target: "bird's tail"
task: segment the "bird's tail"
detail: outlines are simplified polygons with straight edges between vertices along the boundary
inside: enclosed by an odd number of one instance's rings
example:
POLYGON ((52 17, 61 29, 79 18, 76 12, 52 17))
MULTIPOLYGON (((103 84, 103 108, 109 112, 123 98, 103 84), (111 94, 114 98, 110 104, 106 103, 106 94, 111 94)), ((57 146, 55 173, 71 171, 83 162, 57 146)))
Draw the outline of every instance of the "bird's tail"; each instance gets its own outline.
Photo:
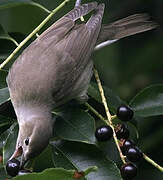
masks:
POLYGON ((102 42, 109 40, 116 40, 129 36, 139 33, 144 32, 155 28, 159 25, 158 24, 154 22, 149 20, 151 18, 146 14, 135 14, 114 22, 108 25, 102 25, 100 33, 98 38, 97 45, 101 43, 102 42))

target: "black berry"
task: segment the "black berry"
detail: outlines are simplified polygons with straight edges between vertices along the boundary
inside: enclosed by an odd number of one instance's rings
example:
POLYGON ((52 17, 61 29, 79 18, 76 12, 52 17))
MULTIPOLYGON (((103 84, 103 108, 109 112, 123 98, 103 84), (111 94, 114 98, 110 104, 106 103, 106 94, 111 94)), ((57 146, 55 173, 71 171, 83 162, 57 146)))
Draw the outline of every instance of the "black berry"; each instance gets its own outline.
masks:
POLYGON ((113 131, 111 127, 109 126, 102 126, 98 128, 97 127, 95 134, 95 136, 97 140, 102 142, 105 141, 109 140, 113 135, 113 131))
POLYGON ((6 170, 8 174, 9 175, 13 177, 17 175, 19 171, 20 165, 20 161, 14 158, 8 161, 6 166, 6 170))
POLYGON ((136 162, 140 161, 143 157, 143 155, 141 151, 140 151, 138 147, 130 147, 126 152, 126 156, 128 160, 132 162, 136 162))
POLYGON ((122 152, 125 156, 127 150, 131 147, 135 145, 135 144, 132 140, 126 139, 128 140, 124 140, 121 147, 122 152))
POLYGON ((118 107, 117 110, 117 116, 120 120, 124 121, 128 121, 132 119, 134 114, 134 111, 133 113, 132 109, 125 105, 122 105, 118 107))
POLYGON ((137 174, 137 167, 131 163, 128 163, 121 166, 121 173, 122 177, 126 180, 130 180, 134 178, 137 174))
POLYGON ((117 126, 116 131, 116 135, 118 139, 128 139, 130 134, 128 129, 127 129, 126 125, 122 124, 121 124, 117 126))

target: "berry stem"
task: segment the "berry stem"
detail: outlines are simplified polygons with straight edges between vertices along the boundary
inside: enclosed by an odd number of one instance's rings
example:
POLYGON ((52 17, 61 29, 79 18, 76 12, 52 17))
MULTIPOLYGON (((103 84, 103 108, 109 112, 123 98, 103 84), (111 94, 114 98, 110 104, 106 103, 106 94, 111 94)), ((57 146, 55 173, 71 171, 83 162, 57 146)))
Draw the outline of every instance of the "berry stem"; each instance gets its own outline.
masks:
POLYGON ((104 93, 103 86, 102 88, 101 82, 97 71, 94 67, 94 73, 98 86, 102 100, 106 113, 109 123, 110 124, 112 125, 111 119, 112 119, 111 115, 108 108, 106 100, 104 93))
MULTIPOLYGON (((106 124, 108 125, 108 124, 105 118, 97 111, 89 104, 88 104, 86 101, 85 106, 87 106, 88 110, 92 111, 94 114, 106 124)), ((118 117, 116 115, 112 115, 114 116, 111 116, 111 120, 113 120, 118 117)))
POLYGON ((41 25, 39 25, 25 38, 17 47, 8 57, 1 65, 0 63, 0 70, 9 62, 22 47, 36 34, 47 22, 51 19, 54 14, 57 14, 55 13, 59 10, 69 2, 71 0, 64 0, 60 5, 53 10, 51 12, 40 24, 41 25))
POLYGON ((113 120, 117 118, 117 115, 113 115, 112 117, 111 115, 111 120, 113 120))
POLYGON ((124 164, 126 163, 125 158, 123 155, 121 150, 119 144, 116 134, 114 127, 112 123, 112 117, 109 111, 109 110, 106 100, 104 93, 104 92, 99 76, 97 71, 94 67, 94 75, 96 79, 98 86, 101 96, 102 100, 105 110, 107 117, 107 121, 112 129, 113 129, 113 137, 115 142, 120 155, 120 157, 122 161, 124 164))
POLYGON ((162 172, 163 172, 163 167, 162 167, 159 165, 154 161, 146 155, 143 153, 143 157, 144 159, 155 167, 162 172))

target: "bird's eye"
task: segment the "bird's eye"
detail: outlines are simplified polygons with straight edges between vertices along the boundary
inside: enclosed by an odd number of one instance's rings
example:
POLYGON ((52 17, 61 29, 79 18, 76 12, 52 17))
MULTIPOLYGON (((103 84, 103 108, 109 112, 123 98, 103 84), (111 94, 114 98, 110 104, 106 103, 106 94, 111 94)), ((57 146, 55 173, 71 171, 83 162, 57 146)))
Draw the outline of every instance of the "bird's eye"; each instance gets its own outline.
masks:
POLYGON ((30 145, 29 144, 29 138, 28 138, 24 140, 26 141, 25 142, 26 146, 30 145))

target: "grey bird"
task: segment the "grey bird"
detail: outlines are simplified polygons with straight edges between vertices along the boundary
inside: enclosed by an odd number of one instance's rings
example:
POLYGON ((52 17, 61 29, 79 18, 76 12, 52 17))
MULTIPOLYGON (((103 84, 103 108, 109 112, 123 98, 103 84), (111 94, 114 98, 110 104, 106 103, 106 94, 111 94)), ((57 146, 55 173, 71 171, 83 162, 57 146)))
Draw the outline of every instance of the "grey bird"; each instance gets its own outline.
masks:
POLYGON ((67 102, 72 99, 77 99, 81 101, 85 100, 87 96, 87 90, 92 74, 93 61, 91 59, 91 54, 93 53, 95 46, 104 41, 109 40, 117 40, 122 38, 128 36, 155 28, 156 24, 148 20, 148 16, 144 14, 136 14, 115 22, 109 25, 101 25, 104 11, 104 4, 97 4, 97 2, 91 2, 93 3, 84 4, 76 7, 51 26, 26 48, 13 64, 9 72, 7 79, 8 86, 12 103, 15 110, 19 126, 19 131, 15 151, 11 158, 13 158, 22 155, 22 164, 41 153, 46 147, 52 135, 53 124, 51 111, 55 108, 67 102), (93 14, 87 22, 76 23, 76 20, 94 10, 93 14))

